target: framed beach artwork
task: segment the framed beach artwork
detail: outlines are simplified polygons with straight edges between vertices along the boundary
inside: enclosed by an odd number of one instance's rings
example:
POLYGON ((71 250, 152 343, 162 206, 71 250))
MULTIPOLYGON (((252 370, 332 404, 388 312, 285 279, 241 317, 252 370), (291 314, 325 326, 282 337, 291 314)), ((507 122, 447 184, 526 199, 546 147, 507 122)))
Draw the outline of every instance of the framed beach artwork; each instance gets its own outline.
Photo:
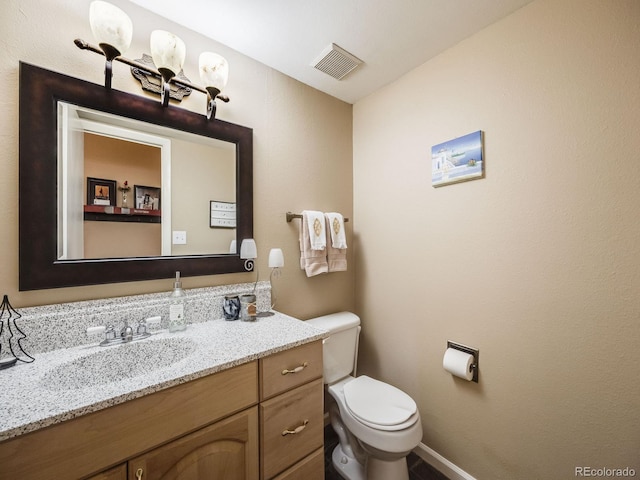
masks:
POLYGON ((483 178, 485 174, 483 147, 483 131, 477 131, 436 145, 431 148, 432 166, 432 186, 437 187, 483 178))

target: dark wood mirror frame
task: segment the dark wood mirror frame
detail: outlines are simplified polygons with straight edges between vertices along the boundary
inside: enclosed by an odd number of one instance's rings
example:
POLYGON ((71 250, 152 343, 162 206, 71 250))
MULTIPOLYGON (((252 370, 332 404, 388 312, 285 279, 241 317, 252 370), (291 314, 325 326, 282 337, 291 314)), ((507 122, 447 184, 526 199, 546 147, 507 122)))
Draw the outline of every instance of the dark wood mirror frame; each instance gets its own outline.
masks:
POLYGON ((180 271, 182 277, 240 272, 246 271, 238 254, 226 254, 160 257, 117 258, 82 260, 57 260, 57 155, 57 102, 61 101, 109 113, 233 143, 236 145, 236 162, 237 244, 243 239, 253 237, 253 131, 249 128, 219 120, 208 121, 205 116, 172 105, 163 109, 159 101, 118 91, 21 62, 20 68, 19 119, 19 287, 21 291, 146 280, 175 277, 175 271, 180 271))

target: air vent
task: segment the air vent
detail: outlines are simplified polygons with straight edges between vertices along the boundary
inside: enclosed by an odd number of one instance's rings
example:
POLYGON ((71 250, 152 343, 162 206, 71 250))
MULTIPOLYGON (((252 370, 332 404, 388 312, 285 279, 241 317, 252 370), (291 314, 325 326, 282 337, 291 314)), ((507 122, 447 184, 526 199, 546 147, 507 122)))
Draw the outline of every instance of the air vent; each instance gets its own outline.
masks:
POLYGON ((331 43, 320 55, 316 60, 312 63, 313 67, 339 80, 341 80, 361 64, 364 62, 335 44, 331 43))

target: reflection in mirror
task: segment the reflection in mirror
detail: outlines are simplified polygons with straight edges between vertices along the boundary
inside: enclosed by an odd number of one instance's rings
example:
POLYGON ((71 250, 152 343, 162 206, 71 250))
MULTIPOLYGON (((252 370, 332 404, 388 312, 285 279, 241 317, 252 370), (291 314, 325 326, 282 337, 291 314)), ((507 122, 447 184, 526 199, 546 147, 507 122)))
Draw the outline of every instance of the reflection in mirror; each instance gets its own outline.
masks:
POLYGON ((253 131, 249 128, 219 120, 208 121, 205 116, 176 107, 163 108, 154 100, 121 92, 20 62, 19 161, 19 290, 30 290, 167 278, 173 278, 177 270, 184 277, 246 271, 238 253, 229 253, 230 243, 253 237, 253 131), (122 205, 126 180, 127 206, 122 205))
POLYGON ((58 101, 58 143, 59 147, 58 220, 58 259, 124 258, 138 257, 229 253, 229 244, 236 238, 236 228, 212 228, 209 219, 211 201, 226 202, 235 206, 236 191, 235 158, 235 144, 120 117, 58 101), (111 200, 88 196, 88 177, 117 183, 115 195, 111 200), (145 202, 143 186, 159 190, 160 196, 154 204, 145 202))

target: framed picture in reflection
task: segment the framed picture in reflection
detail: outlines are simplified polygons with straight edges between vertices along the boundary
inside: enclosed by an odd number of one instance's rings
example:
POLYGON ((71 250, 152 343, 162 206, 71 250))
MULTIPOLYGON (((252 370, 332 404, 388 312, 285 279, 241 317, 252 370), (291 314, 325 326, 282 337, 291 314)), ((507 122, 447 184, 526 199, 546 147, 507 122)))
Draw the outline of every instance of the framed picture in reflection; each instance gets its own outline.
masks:
POLYGON ((157 187, 134 185, 135 201, 135 208, 145 210, 161 210, 161 189, 157 187))
POLYGON ((91 177, 87 177, 87 205, 116 206, 116 181, 114 180, 103 179, 91 177))

